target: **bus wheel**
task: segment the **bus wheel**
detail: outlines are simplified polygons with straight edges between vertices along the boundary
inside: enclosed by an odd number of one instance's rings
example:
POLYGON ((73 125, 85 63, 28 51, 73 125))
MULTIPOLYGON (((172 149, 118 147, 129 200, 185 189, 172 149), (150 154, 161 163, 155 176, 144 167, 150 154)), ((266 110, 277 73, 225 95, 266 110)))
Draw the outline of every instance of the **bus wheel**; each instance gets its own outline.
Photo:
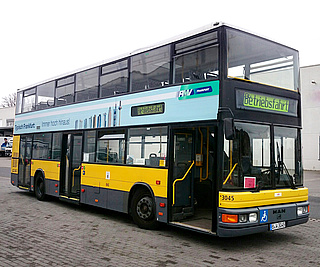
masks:
POLYGON ((153 198, 147 190, 138 190, 133 196, 131 203, 131 209, 133 220, 140 228, 146 229, 150 230, 155 229, 158 227, 158 223, 156 219, 155 207, 155 203, 153 198))
POLYGON ((43 177, 42 174, 37 174, 35 178, 35 195, 37 199, 41 201, 45 199, 45 182, 43 177))

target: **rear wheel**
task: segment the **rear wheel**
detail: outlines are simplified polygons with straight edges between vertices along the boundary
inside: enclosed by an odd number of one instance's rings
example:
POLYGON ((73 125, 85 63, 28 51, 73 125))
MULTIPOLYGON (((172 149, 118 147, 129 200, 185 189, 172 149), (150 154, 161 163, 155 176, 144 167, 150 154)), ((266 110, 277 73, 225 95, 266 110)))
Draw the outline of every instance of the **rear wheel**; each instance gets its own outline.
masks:
POLYGON ((134 221, 140 228, 152 230, 152 229, 156 229, 158 227, 158 223, 156 219, 156 215, 154 198, 153 198, 148 190, 139 190, 134 193, 131 203, 131 208, 132 216, 134 221))
POLYGON ((42 174, 37 174, 35 178, 35 195, 37 199, 41 201, 45 199, 45 183, 44 178, 42 174))

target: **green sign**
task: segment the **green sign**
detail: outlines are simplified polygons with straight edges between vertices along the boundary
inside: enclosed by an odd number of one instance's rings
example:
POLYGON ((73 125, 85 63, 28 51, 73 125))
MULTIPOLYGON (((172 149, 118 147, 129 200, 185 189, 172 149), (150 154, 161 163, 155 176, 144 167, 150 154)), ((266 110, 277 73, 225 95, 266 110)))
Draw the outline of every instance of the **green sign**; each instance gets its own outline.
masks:
POLYGON ((275 111, 288 113, 289 109, 289 100, 277 98, 278 97, 264 96, 252 93, 245 92, 244 95, 243 100, 243 104, 244 106, 256 108, 261 109, 265 109, 275 111))
POLYGON ((139 106, 133 106, 131 109, 131 115, 132 117, 139 116, 150 115, 159 114, 163 114, 165 110, 165 103, 163 102, 160 103, 143 105, 139 106))
POLYGON ((218 95, 219 93, 219 81, 212 81, 210 82, 195 83, 193 84, 181 85, 180 89, 178 93, 178 100, 184 100, 196 98, 201 97, 205 97, 209 96, 218 95))
POLYGON ((292 116, 297 116, 298 101, 294 99, 285 98, 271 95, 256 93, 240 90, 236 90, 236 104, 238 109, 243 109, 261 111, 275 113, 292 116))

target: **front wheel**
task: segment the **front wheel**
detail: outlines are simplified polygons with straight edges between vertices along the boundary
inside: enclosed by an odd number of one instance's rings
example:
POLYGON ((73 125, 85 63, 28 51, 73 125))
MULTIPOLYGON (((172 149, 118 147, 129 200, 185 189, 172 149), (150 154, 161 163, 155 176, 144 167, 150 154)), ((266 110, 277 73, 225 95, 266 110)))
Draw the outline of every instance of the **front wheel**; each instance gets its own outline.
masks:
POLYGON ((37 174, 35 178, 35 195, 37 199, 41 201, 45 199, 45 183, 44 178, 41 174, 37 174))
POLYGON ((155 203, 153 198, 148 191, 149 190, 138 190, 138 191, 134 193, 131 203, 131 210, 133 219, 136 224, 141 228, 151 230, 158 228, 158 223, 156 219, 156 214, 155 203))

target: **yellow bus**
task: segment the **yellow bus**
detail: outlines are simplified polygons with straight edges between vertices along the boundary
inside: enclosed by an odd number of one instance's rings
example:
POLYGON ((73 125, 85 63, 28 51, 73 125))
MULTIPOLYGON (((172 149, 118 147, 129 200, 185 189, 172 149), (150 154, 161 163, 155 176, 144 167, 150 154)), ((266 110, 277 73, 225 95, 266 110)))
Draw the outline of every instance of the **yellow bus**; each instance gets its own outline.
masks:
POLYGON ((301 102, 298 79, 298 51, 283 45, 221 23, 215 23, 153 46, 85 68, 18 90, 13 144, 11 181, 12 185, 35 193, 36 199, 43 200, 48 196, 55 196, 64 201, 95 206, 131 214, 134 221, 141 228, 154 229, 163 223, 224 237, 244 235, 280 229, 307 222, 309 215, 308 190, 303 184, 303 173, 301 157, 301 102))

